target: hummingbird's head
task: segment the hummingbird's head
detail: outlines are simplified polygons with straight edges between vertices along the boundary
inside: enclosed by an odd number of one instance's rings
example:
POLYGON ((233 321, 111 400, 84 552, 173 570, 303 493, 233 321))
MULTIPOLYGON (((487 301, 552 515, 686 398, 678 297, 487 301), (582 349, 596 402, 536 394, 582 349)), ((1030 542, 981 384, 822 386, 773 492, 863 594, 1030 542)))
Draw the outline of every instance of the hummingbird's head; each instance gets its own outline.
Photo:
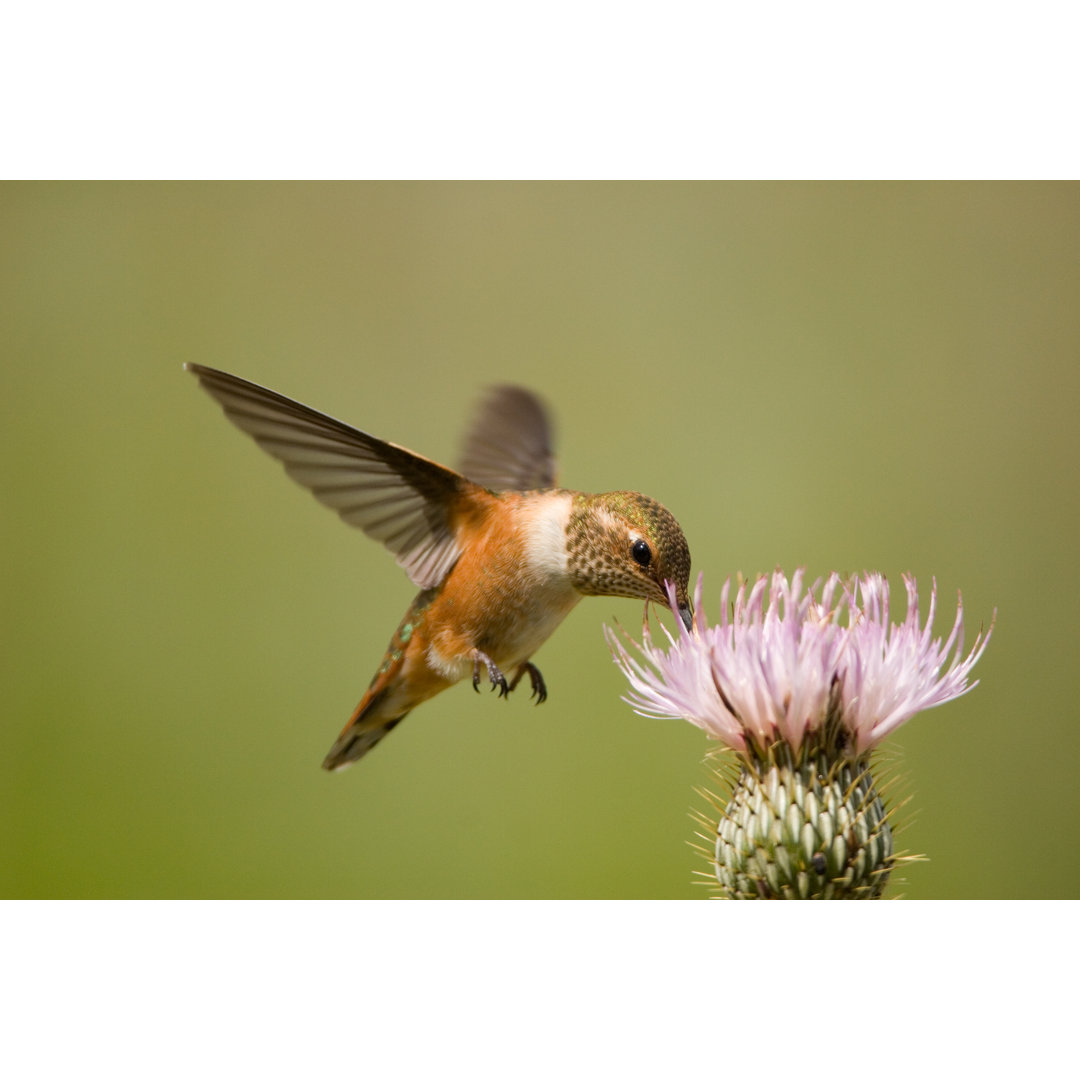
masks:
POLYGON ((673 583, 680 616, 689 630, 692 612, 688 591, 690 553, 682 529, 672 514, 658 502, 639 493, 622 491, 596 495, 580 495, 575 501, 568 528, 567 543, 568 568, 573 586, 584 595, 620 596, 650 600, 668 606, 665 582, 673 583))

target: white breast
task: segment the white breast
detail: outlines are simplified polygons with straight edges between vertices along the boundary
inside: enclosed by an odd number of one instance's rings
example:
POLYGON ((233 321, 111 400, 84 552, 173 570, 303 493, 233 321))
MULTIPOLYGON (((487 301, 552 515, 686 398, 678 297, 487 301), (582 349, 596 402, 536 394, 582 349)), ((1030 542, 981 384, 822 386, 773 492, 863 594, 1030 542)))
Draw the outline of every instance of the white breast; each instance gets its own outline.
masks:
POLYGON ((527 560, 531 573, 537 577, 539 586, 557 587, 564 584, 569 587, 567 547, 567 529, 572 508, 572 496, 568 492, 550 495, 526 505, 521 512, 525 520, 527 560))
POLYGON ((507 653, 519 662, 532 655, 553 632, 582 596, 570 583, 566 545, 566 532, 572 507, 572 496, 567 493, 551 494, 522 509, 525 519, 525 575, 533 580, 527 592, 532 601, 525 616, 508 632, 504 645, 507 653))

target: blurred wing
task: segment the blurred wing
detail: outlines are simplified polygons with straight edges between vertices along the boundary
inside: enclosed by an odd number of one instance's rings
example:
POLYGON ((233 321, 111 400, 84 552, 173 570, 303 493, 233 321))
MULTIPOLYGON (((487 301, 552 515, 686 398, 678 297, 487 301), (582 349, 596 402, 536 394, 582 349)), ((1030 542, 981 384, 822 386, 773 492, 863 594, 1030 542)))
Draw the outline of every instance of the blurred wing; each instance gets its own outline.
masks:
POLYGON ((424 589, 440 583, 460 555, 449 518, 454 499, 461 494, 465 481, 457 473, 396 445, 381 440, 272 391, 232 375, 195 364, 185 364, 207 392, 222 406, 228 419, 252 437, 268 453, 282 462, 290 475, 346 521, 385 545, 417 586, 424 589))
POLYGON ((461 473, 475 483, 494 491, 547 489, 555 486, 555 463, 552 448, 551 429, 545 407, 534 394, 522 388, 510 386, 494 387, 480 406, 466 437, 461 462, 461 473))

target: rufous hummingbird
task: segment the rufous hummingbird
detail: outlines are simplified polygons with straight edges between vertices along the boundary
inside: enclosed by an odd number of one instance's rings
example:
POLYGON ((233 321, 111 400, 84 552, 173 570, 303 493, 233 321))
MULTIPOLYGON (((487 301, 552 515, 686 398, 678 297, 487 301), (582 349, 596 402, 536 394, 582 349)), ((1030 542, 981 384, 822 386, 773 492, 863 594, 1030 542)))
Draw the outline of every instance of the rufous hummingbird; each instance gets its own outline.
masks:
POLYGON ((689 629, 692 620, 688 589, 690 554, 682 530, 670 512, 657 501, 631 490, 592 495, 556 487, 549 423, 542 403, 528 390, 507 386, 494 388, 480 408, 466 438, 460 473, 372 436, 277 393, 230 374, 195 364, 185 364, 232 422, 284 465, 287 472, 324 504, 388 548, 420 591, 405 614, 367 691, 322 764, 328 770, 338 770, 365 755, 415 707, 469 675, 478 690, 482 671, 504 697, 527 675, 538 704, 547 698, 545 682, 530 658, 583 596, 624 596, 668 605, 667 582, 673 586, 678 611, 689 629))

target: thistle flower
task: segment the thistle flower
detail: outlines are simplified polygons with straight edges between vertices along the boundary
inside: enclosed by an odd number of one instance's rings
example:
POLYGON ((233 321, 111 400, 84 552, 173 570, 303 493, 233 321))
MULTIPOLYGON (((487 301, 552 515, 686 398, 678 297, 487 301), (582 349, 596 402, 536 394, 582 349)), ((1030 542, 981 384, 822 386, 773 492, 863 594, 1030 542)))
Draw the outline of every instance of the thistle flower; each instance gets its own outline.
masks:
POLYGON ((918 712, 963 695, 978 683, 967 681, 993 630, 978 636, 970 653, 963 659, 962 600, 946 641, 931 638, 937 598, 935 581, 925 626, 920 625, 916 581, 906 574, 907 614, 902 623, 890 623, 888 582, 878 573, 845 582, 836 574, 804 591, 802 569, 789 580, 780 571, 739 586, 732 604, 730 578, 723 585, 721 622, 708 627, 701 602, 702 578, 697 579, 693 631, 680 625, 676 639, 664 627, 668 648, 655 645, 646 622, 635 656, 609 627, 605 631, 615 659, 631 683, 625 700, 642 716, 685 718, 735 753, 739 773, 716 829, 715 872, 722 894, 733 898, 876 898, 882 894, 895 861, 891 826, 870 771, 871 753, 886 736, 918 712))

